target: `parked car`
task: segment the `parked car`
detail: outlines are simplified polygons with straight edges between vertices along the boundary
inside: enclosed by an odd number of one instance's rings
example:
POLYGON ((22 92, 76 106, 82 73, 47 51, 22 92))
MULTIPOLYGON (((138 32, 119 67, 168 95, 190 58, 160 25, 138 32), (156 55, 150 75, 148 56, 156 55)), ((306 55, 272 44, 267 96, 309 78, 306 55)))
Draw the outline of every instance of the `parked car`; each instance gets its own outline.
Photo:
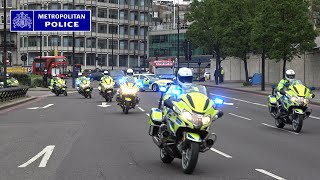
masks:
POLYGON ((92 81, 97 80, 95 81, 100 81, 103 75, 103 71, 92 71, 90 75, 89 76, 90 80, 92 81))
POLYGON ((119 88, 120 87, 119 80, 123 78, 125 75, 124 71, 122 70, 110 70, 109 73, 110 76, 114 79, 115 83, 115 88, 119 88))
POLYGON ((171 80, 164 79, 160 79, 154 74, 134 74, 134 78, 135 76, 138 80, 138 84, 140 91, 144 91, 150 89, 156 92, 159 91, 160 87, 164 87, 167 86, 168 83, 173 83, 173 81, 171 80))

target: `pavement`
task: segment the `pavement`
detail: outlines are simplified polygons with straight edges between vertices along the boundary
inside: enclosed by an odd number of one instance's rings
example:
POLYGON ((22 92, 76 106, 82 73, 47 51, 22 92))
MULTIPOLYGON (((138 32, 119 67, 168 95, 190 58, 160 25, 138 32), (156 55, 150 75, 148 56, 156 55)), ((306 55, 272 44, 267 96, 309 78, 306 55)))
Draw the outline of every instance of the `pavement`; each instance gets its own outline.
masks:
POLYGON ((188 179, 232 180, 236 179, 265 180, 279 179, 310 180, 319 179, 320 119, 320 111, 316 106, 310 105, 314 110, 311 117, 305 121, 302 131, 298 134, 291 131, 291 127, 287 125, 283 130, 274 128, 274 120, 269 114, 266 105, 266 98, 260 95, 212 87, 207 87, 211 98, 218 96, 223 98, 227 104, 220 108, 224 113, 223 117, 217 120, 212 126, 213 131, 217 134, 218 140, 211 150, 200 154, 197 166, 192 175, 183 174, 181 168, 181 162, 178 158, 170 164, 165 164, 160 161, 158 149, 148 134, 148 124, 147 115, 152 107, 156 107, 160 94, 153 92, 140 92, 141 102, 137 108, 129 111, 128 115, 123 114, 121 108, 114 102, 103 104, 104 100, 94 89, 92 99, 86 99, 77 93, 72 93, 67 96, 43 96, 34 102, 20 106, 9 111, 0 111, 0 180, 7 180, 102 180, 118 180, 137 179, 141 180, 160 179, 188 179))
MULTIPOLYGON (((243 83, 239 82, 225 82, 218 85, 216 85, 214 81, 208 81, 204 82, 197 82, 195 83, 200 84, 209 87, 213 87, 223 89, 233 90, 237 91, 244 92, 261 95, 271 95, 272 91, 272 85, 268 84, 266 84, 265 89, 265 91, 261 91, 261 85, 245 86, 243 86, 243 83)), ((310 101, 312 103, 310 104, 320 105, 320 90, 318 89, 317 89, 313 91, 313 94, 315 94, 315 98, 310 101)))

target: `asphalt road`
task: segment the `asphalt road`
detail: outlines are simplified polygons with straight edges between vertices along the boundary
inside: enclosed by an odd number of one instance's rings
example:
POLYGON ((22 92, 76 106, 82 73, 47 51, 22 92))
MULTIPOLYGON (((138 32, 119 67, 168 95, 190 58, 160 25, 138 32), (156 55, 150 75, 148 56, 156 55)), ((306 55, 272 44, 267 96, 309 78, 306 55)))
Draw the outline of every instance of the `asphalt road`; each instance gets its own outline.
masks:
POLYGON ((233 91, 209 88, 212 97, 220 94, 228 104, 221 107, 225 115, 213 124, 213 130, 218 135, 218 140, 212 150, 200 154, 198 165, 192 175, 184 175, 181 170, 180 160, 174 160, 172 164, 163 164, 159 157, 159 150, 153 143, 151 138, 148 134, 147 114, 151 107, 156 107, 159 93, 149 92, 140 93, 141 101, 138 107, 130 111, 128 115, 123 114, 121 108, 114 102, 108 103, 106 107, 101 107, 103 99, 95 89, 92 99, 86 99, 77 93, 72 93, 67 96, 50 96, 42 95, 42 99, 14 109, 0 112, 0 180, 7 180, 44 180, 48 179, 65 180, 79 180, 140 179, 224 179, 228 180, 237 179, 300 179, 319 179, 320 158, 319 154, 320 144, 320 112, 318 107, 314 106, 313 117, 306 120, 300 134, 293 133, 288 125, 284 130, 273 128, 275 122, 268 113, 266 105, 266 97, 233 91), (44 157, 32 158, 43 151, 44 157))

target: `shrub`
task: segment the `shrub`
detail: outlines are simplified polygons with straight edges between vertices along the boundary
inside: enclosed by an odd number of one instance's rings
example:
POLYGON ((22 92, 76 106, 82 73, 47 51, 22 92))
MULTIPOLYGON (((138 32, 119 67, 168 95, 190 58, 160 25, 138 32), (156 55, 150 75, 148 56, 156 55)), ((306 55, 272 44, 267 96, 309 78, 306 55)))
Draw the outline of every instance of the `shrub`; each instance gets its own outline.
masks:
POLYGON ((29 86, 33 88, 34 87, 42 87, 43 83, 43 81, 42 77, 35 77, 37 78, 32 78, 31 81, 31 86, 29 86))
POLYGON ((31 86, 31 79, 30 75, 26 74, 17 74, 13 73, 9 75, 12 75, 10 76, 18 80, 20 85, 31 86))
POLYGON ((243 86, 251 86, 253 85, 249 82, 243 82, 243 86))

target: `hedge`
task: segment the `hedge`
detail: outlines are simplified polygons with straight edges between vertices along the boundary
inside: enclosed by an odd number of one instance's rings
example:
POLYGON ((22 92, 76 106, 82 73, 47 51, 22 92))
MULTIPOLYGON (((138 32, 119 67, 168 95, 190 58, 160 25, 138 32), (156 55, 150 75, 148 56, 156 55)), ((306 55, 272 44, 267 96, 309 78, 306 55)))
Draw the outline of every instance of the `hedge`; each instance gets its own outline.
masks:
MULTIPOLYGON (((43 79, 42 81, 42 76, 38 75, 20 74, 11 73, 10 76, 18 80, 20 85, 22 85, 32 87, 41 87, 43 82, 42 83, 43 79)), ((0 77, 0 81, 2 81, 3 77, 0 77)))

